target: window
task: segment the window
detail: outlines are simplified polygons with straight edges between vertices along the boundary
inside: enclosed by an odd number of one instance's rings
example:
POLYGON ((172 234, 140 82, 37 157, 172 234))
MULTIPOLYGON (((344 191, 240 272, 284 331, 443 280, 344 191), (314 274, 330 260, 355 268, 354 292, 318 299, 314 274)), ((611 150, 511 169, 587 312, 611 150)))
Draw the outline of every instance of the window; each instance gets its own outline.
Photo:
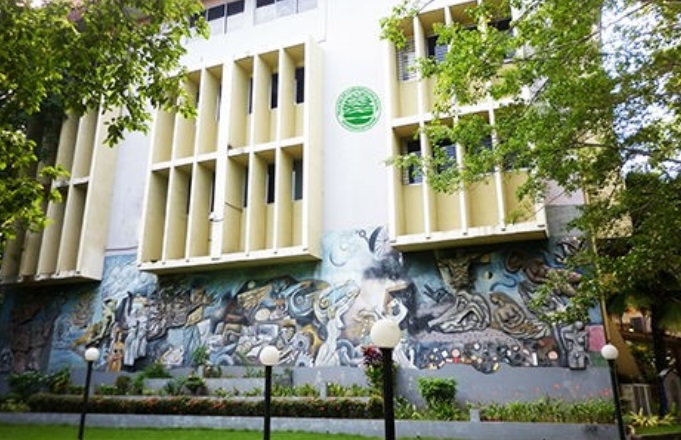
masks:
POLYGON ((442 172, 451 167, 456 166, 457 162, 457 150, 455 144, 448 140, 442 140, 434 147, 445 156, 446 162, 438 165, 437 172, 442 172))
POLYGON ((445 44, 438 44, 438 35, 433 35, 426 38, 427 50, 427 56, 434 59, 439 63, 444 61, 446 54, 448 51, 448 46, 445 44))
POLYGON ((231 16, 239 14, 244 12, 245 5, 245 1, 243 0, 236 0, 238 1, 231 2, 227 4, 227 16, 231 16))
POLYGON ((247 105, 247 111, 249 114, 252 113, 253 101, 253 77, 249 78, 248 92, 247 105))
MULTIPOLYGON (((469 146, 468 150, 474 153, 480 154, 485 152, 485 150, 491 151, 493 148, 493 142, 492 137, 493 136, 489 135, 484 137, 481 142, 477 145, 469 146)), ((493 172, 495 166, 491 165, 487 172, 493 172)))
POLYGON ((275 0, 257 0, 256 3, 256 7, 258 8, 267 6, 275 3, 275 0))
POLYGON ((303 196, 303 164, 302 160, 293 160, 292 179, 292 196, 293 200, 302 200, 303 196))
POLYGON ((243 206, 245 209, 248 205, 248 189, 249 173, 249 169, 245 168, 243 176, 243 206))
POLYGON ((274 109, 278 107, 278 74, 274 72, 271 76, 271 80, 270 101, 270 108, 274 109))
POLYGON ((304 74, 305 72, 304 67, 299 67, 295 69, 295 103, 304 103, 304 74))
POLYGON ((275 198, 275 164, 268 164, 267 170, 266 183, 266 201, 268 204, 274 202, 275 198))
POLYGON ((220 120, 221 102, 222 86, 220 85, 219 84, 216 99, 216 100, 215 122, 220 120))
MULTIPOLYGON (((512 35, 511 24, 511 18, 509 17, 503 19, 497 20, 490 23, 489 22, 489 26, 496 28, 497 30, 510 36, 512 35)), ((513 58, 515 54, 515 51, 509 50, 504 59, 509 60, 513 58)))
POLYGON ((402 81, 409 81, 417 78, 417 74, 414 66, 416 58, 414 38, 409 38, 406 43, 405 47, 399 50, 397 54, 398 60, 398 78, 402 81))
POLYGON ((507 18, 498 20, 491 23, 490 22, 490 26, 491 26, 502 32, 510 32, 511 30, 510 24, 511 22, 511 18, 509 17, 507 18))
POLYGON ((192 183, 192 176, 190 175, 188 180, 187 187, 186 207, 186 214, 190 214, 191 193, 192 183))
MULTIPOLYGON (((423 177, 421 170, 419 169, 417 165, 411 165, 403 169, 403 184, 415 184, 422 183, 423 177)), ((421 156, 421 149, 419 140, 410 140, 405 143, 403 150, 403 154, 410 154, 420 158, 421 156)))
POLYGON ((209 212, 212 213, 214 212, 215 192, 216 177, 214 171, 211 175, 210 189, 209 196, 209 212))
POLYGON ((207 21, 211 21, 220 19, 224 17, 226 9, 225 4, 220 4, 222 5, 215 6, 208 9, 207 9, 206 13, 206 17, 207 21))

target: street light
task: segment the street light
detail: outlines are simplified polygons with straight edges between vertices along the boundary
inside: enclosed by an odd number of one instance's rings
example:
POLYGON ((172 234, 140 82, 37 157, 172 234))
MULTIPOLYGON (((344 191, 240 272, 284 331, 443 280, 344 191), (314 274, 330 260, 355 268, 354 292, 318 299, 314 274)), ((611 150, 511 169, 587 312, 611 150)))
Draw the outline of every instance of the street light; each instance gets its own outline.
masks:
POLYGON ((279 362, 280 354, 279 350, 275 347, 270 345, 263 348, 259 355, 260 362, 265 366, 265 388, 264 392, 265 396, 264 407, 264 423, 263 440, 270 440, 271 399, 272 375, 272 366, 277 364, 279 362))
POLYGON ((395 321, 388 319, 382 319, 373 324, 370 335, 372 342, 381 350, 383 366, 383 402, 385 427, 384 434, 386 440, 395 440, 395 428, 394 405, 393 387, 392 366, 392 352, 399 342, 401 335, 399 324, 395 321))
POLYGON ((617 422, 620 440, 625 440, 626 438, 622 416, 622 412, 618 380, 615 366, 615 362, 619 353, 617 348, 611 344, 606 344, 601 349, 601 355, 607 360, 609 367, 615 405, 617 422))
POLYGON ((87 368, 86 379, 83 396, 82 409, 80 420, 78 436, 78 440, 82 440, 84 431, 86 414, 88 409, 88 401, 93 365, 93 363, 100 357, 100 351, 95 347, 90 347, 85 350, 84 357, 87 363, 87 368))

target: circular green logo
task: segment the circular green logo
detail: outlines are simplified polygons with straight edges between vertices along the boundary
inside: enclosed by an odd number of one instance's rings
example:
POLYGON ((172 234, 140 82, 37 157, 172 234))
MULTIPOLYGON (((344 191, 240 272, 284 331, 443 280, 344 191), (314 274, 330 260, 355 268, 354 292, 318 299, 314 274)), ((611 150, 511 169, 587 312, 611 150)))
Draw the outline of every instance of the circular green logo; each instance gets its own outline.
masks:
POLYGON ((347 88, 339 97, 336 104, 336 113, 339 123, 348 130, 357 132, 367 130, 375 125, 380 115, 380 102, 378 97, 370 88, 359 86, 347 88))

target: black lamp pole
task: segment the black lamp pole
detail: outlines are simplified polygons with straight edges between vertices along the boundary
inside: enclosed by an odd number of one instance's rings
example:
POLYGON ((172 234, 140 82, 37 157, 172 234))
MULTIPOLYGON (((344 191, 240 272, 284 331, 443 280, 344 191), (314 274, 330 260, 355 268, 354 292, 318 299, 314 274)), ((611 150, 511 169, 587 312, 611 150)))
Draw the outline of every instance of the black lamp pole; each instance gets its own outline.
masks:
POLYGON ((88 408, 88 404, 89 392, 91 380, 93 365, 94 361, 87 361, 87 368, 86 379, 83 397, 82 408, 80 419, 79 429, 78 434, 78 440, 83 440, 83 436, 86 416, 88 408))
POLYGON ((625 432, 623 419, 622 415, 621 398, 620 399, 619 385, 615 365, 615 359, 609 359, 607 360, 609 367, 610 373, 612 386, 613 390, 613 395, 615 403, 616 416, 619 434, 619 440, 626 440, 626 436, 625 432))
POLYGON ((379 347, 382 353, 383 373, 383 403, 384 411, 385 433, 385 440, 395 440, 395 427, 394 404, 393 381, 393 374, 392 366, 393 362, 392 357, 392 348, 379 347))
POLYGON ((265 369, 265 388, 264 392, 265 396, 264 405, 264 423, 263 440, 270 440, 271 408, 271 398, 272 376, 272 366, 266 364, 265 369))

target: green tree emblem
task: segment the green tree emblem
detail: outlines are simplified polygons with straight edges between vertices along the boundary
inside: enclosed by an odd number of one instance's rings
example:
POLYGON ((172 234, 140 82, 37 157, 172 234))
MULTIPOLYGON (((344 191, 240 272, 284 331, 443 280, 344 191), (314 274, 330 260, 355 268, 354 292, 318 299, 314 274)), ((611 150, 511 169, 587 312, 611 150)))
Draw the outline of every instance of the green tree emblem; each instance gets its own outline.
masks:
POLYGON ((375 125, 380 115, 380 102, 377 95, 371 89, 360 86, 354 86, 344 91, 339 97, 337 101, 336 108, 337 119, 342 126, 349 130, 358 132, 367 130, 375 125))

